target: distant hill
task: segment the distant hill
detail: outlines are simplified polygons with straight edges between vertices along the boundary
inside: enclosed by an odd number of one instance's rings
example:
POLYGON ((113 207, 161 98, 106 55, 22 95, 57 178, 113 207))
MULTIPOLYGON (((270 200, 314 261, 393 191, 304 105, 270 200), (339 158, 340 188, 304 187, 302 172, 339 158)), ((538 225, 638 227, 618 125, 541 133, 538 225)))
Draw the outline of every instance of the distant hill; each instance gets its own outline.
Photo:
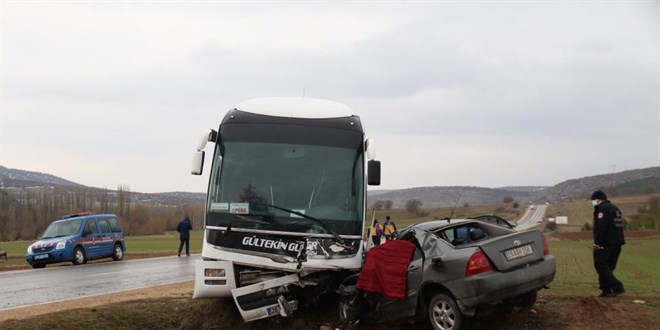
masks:
POLYGON ((461 186, 443 187, 437 186, 435 187, 421 187, 397 190, 392 190, 384 193, 374 194, 369 193, 368 198, 369 206, 378 201, 392 200, 394 207, 404 207, 407 200, 415 199, 420 200, 423 204, 423 208, 431 208, 452 206, 456 204, 461 205, 467 203, 471 205, 481 205, 501 203, 505 197, 513 197, 515 200, 528 202, 532 198, 546 187, 517 187, 513 189, 473 187, 469 186, 461 186))
POLYGON ((604 190, 610 197, 643 194, 654 192, 660 192, 660 167, 653 167, 640 169, 568 180, 550 187, 532 186, 514 186, 495 188, 471 187, 458 186, 454 187, 421 187, 396 190, 369 192, 368 197, 368 206, 377 201, 391 200, 394 207, 404 207, 407 200, 417 199, 423 202, 423 208, 429 208, 453 206, 460 194, 459 206, 468 203, 472 205, 484 205, 501 203, 505 197, 512 197, 517 201, 525 203, 534 203, 555 202, 568 199, 579 199, 588 198, 593 191, 599 189, 604 190))
POLYGON ((604 191, 610 196, 621 196, 660 192, 660 167, 652 167, 650 168, 631 170, 620 172, 586 177, 564 181, 539 193, 537 198, 551 202, 568 199, 587 199, 593 191, 600 189, 604 191))
MULTIPOLYGON (((368 190, 368 206, 377 201, 391 200, 394 207, 404 207, 407 200, 417 199, 423 202, 423 208, 429 208, 453 206, 458 200, 458 204, 484 205, 501 203, 505 197, 511 197, 515 200, 524 203, 553 202, 568 199, 586 199, 593 190, 602 189, 610 196, 620 196, 660 192, 660 166, 640 169, 567 180, 550 187, 534 186, 514 186, 491 188, 467 186, 436 187, 421 187, 393 190, 368 190)), ((85 186, 53 175, 8 168, 0 166, 0 189, 11 192, 11 190, 44 187, 53 187, 59 190, 83 190, 96 195, 107 194, 111 200, 117 196, 117 191, 85 186)), ((153 205, 180 205, 190 202, 203 202, 206 198, 206 193, 176 192, 150 193, 130 192, 131 202, 153 205)))
MULTIPOLYGON (((53 175, 16 169, 10 169, 0 165, 0 189, 9 192, 17 190, 49 187, 61 191, 73 190, 78 191, 84 191, 94 196, 97 201, 100 200, 102 195, 107 194, 110 201, 115 201, 118 191, 110 189, 105 189, 85 186, 53 175)), ((150 205, 179 205, 190 202, 201 201, 205 201, 206 197, 206 193, 176 192, 150 193, 130 192, 130 201, 134 203, 138 203, 150 205)))
POLYGON ((38 172, 34 172, 16 169, 10 169, 0 165, 0 188, 18 188, 35 187, 47 185, 55 186, 84 187, 83 185, 72 182, 53 175, 38 172))

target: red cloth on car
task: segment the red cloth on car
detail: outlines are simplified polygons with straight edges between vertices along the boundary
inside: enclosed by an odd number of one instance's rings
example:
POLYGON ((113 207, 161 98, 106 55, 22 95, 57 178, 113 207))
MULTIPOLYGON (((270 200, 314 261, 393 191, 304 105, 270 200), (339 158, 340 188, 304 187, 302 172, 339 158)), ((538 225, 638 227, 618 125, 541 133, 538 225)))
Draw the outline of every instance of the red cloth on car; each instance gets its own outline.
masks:
POLYGON ((406 296, 406 288, 408 267, 415 249, 415 245, 411 242, 406 240, 389 240, 384 244, 370 249, 366 257, 365 263, 357 282, 356 288, 362 290, 378 293, 389 299, 396 300, 403 300, 406 296))

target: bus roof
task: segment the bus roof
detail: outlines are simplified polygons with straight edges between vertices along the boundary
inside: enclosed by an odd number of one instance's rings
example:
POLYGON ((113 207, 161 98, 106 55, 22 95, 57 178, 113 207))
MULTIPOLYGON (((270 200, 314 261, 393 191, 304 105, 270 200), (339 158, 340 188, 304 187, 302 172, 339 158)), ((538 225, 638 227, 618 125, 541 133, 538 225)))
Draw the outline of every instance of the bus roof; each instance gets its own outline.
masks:
POLYGON ((238 110, 257 114, 281 117, 304 118, 332 118, 349 117, 353 115, 353 111, 346 105, 336 102, 327 100, 311 98, 291 97, 269 97, 265 98, 260 98, 252 99, 241 103, 235 108, 238 110))

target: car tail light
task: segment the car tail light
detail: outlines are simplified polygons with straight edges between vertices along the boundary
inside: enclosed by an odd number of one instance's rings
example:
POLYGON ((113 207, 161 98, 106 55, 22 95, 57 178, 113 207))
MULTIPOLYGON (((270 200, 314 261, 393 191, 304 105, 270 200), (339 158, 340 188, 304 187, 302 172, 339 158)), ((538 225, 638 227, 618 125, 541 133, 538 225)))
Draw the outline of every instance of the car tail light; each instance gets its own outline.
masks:
POLYGON ((481 273, 490 271, 494 270, 490 262, 487 258, 485 254, 480 250, 472 255, 468 262, 465 272, 465 277, 467 277, 481 273))
POLYGON ((541 237, 542 235, 543 254, 544 256, 549 254, 549 247, 546 239, 544 235, 542 233, 541 237))

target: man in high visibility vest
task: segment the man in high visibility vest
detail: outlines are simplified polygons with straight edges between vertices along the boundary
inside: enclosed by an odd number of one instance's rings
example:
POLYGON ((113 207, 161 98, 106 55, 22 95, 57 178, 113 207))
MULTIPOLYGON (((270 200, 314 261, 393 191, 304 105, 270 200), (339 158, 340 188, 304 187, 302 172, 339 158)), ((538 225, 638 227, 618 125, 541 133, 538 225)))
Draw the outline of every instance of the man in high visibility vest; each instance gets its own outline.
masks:
POLYGON ((387 239, 393 239, 397 230, 395 223, 391 220, 390 216, 386 216, 386 220, 384 223, 384 234, 387 239))

